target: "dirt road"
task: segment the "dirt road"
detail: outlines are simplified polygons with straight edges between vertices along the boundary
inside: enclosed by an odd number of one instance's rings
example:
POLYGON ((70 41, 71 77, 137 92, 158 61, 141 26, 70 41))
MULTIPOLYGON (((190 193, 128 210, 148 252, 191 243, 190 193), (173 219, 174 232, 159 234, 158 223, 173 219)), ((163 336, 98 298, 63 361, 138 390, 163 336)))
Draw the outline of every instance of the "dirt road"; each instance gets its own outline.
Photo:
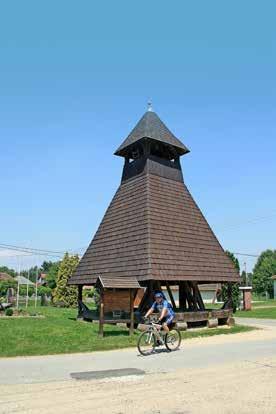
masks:
MULTIPOLYGON (((144 369, 143 375, 82 381, 69 378, 60 382, 53 374, 52 380, 43 378, 43 370, 41 376, 41 383, 34 381, 28 384, 19 383, 0 385, 0 414, 18 413, 23 414, 52 414, 57 412, 67 414, 82 412, 101 414, 213 414, 247 413, 275 414, 276 410, 276 347, 276 327, 269 327, 262 331, 257 331, 241 334, 192 340, 186 342, 184 350, 179 351, 178 355, 165 354, 139 359, 137 364, 144 369), (190 358, 190 364, 181 364, 186 361, 190 358), (225 352, 226 358, 222 357, 225 352)), ((133 367, 134 358, 138 358, 134 350, 125 350, 106 353, 106 358, 109 363, 109 369, 118 367, 118 360, 125 360, 125 367, 133 367)), ((95 369, 107 369, 102 363, 104 353, 99 353, 92 364, 95 369)), ((21 358, 7 360, 12 364, 21 363, 21 358)), ((36 358, 25 358, 26 366, 33 366, 29 361, 36 358)), ((1 377, 3 374, 2 368, 7 361, 0 360, 1 377)), ((56 357, 44 357, 49 364, 56 357)), ((67 356, 61 356, 63 363, 67 356)), ((23 379, 26 383, 26 374, 23 379)))

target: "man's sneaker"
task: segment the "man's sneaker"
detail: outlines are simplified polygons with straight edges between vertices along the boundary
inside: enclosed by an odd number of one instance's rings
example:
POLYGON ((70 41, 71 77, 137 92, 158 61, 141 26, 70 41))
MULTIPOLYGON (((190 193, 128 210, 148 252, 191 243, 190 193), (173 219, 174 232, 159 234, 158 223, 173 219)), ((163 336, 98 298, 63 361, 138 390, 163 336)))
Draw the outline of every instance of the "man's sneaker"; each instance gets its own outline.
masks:
POLYGON ((162 342, 158 339, 156 342, 156 346, 161 346, 162 344, 162 342))

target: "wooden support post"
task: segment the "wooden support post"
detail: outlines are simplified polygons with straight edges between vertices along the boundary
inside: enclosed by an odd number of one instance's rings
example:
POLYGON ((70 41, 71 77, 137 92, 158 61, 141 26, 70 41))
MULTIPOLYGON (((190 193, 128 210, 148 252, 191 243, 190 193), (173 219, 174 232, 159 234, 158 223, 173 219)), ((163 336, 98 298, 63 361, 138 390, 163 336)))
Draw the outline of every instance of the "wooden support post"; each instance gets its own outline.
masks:
POLYGON ((80 302, 82 302, 83 297, 82 293, 83 289, 83 285, 78 285, 78 312, 77 319, 81 319, 83 318, 82 309, 80 302))
POLYGON ((154 284, 154 290, 158 290, 161 291, 162 289, 160 281, 155 281, 154 284))
POLYGON ((193 282, 194 295, 195 297, 200 310, 205 310, 205 306, 201 296, 200 290, 199 290, 197 282, 193 282))
POLYGON ((168 292, 170 299, 172 305, 174 310, 176 310, 176 306, 172 292, 170 288, 170 286, 168 282, 166 280, 165 284, 166 283, 167 292, 168 292))
POLYGON ((193 296, 191 292, 189 282, 184 282, 184 285, 186 293, 189 309, 190 310, 197 310, 197 308, 194 302, 193 296))
POLYGON ((104 335, 104 302, 104 293, 102 290, 100 297, 100 307, 99 324, 99 335, 103 337, 104 335))
POLYGON ((195 291, 194 287, 193 282, 188 282, 188 284, 190 287, 192 297, 193 307, 194 305, 194 310, 198 310, 197 300, 196 298, 195 291))
POLYGON ((134 329, 134 290, 132 289, 130 289, 130 323, 129 334, 132 335, 133 335, 134 329))
POLYGON ((184 283, 185 282, 181 281, 179 283, 179 309, 183 311, 185 311, 187 310, 186 299, 186 294, 185 290, 184 283))
POLYGON ((139 308, 139 312, 143 313, 149 309, 154 301, 154 299, 153 292, 154 294, 153 286, 153 282, 151 279, 148 283, 148 284, 143 297, 140 303, 139 308))
POLYGON ((78 300, 82 301, 83 297, 82 293, 83 289, 83 285, 78 285, 78 300))

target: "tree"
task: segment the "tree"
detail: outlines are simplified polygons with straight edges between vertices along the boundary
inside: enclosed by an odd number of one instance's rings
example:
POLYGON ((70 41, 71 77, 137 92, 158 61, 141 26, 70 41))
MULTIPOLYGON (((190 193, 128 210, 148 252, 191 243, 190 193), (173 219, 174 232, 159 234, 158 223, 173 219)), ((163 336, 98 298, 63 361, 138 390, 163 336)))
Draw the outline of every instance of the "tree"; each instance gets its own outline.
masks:
POLYGON ((225 252, 227 255, 232 261, 235 267, 235 268, 238 272, 239 274, 240 272, 240 267, 239 262, 238 260, 232 252, 226 250, 225 252))
MULTIPOLYGON (((239 304, 239 298, 240 294, 239 289, 239 284, 237 283, 231 283, 231 293, 233 304, 234 311, 235 311, 239 304)), ((225 252, 229 258, 230 258, 234 265, 238 273, 240 273, 240 267, 238 259, 234 256, 234 254, 228 251, 225 251, 225 252)), ((229 284, 225 283, 222 286, 222 298, 225 303, 228 299, 228 285, 229 284)))
POLYGON ((51 263, 47 271, 46 281, 49 288, 54 289, 56 288, 56 283, 60 262, 49 262, 51 263))
POLYGON ((21 275, 25 277, 30 279, 33 283, 36 283, 37 277, 39 273, 39 268, 36 266, 29 268, 28 270, 24 270, 20 272, 21 275))
POLYGON ((8 289, 11 288, 13 288, 15 291, 17 288, 17 282, 15 281, 0 281, 0 297, 6 297, 8 289))
POLYGON ((245 271, 243 270, 241 273, 241 282, 243 286, 246 286, 247 284, 247 275, 245 271))
POLYGON ((8 274, 13 277, 17 276, 16 275, 16 274, 15 270, 11 269, 6 266, 0 266, 0 273, 4 273, 8 274))
POLYGON ((48 273, 53 264, 55 264, 55 262, 49 261, 44 261, 41 266, 41 271, 44 273, 48 273))
POLYGON ((273 282, 271 277, 276 274, 276 250, 266 250, 261 253, 253 270, 253 288, 255 292, 259 295, 264 295, 268 293, 271 298, 273 297, 273 282))
POLYGON ((76 255, 71 257, 67 252, 64 257, 59 266, 56 283, 56 287, 53 292, 53 303, 55 304, 62 303, 66 307, 73 307, 77 306, 77 288, 73 286, 68 286, 68 281, 70 277, 76 268, 79 262, 79 257, 76 255))

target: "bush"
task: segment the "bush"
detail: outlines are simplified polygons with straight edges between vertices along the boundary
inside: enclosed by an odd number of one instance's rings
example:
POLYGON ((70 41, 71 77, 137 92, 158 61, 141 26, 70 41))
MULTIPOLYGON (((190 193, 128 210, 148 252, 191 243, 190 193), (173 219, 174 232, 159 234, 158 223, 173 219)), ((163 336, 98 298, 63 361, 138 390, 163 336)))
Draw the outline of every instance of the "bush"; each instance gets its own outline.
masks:
POLYGON ((98 289, 94 288, 93 287, 93 292, 92 297, 96 306, 96 309, 99 310, 100 304, 100 293, 98 289))
POLYGON ((94 292, 94 288, 90 288, 92 289, 83 289, 83 297, 84 299, 89 298, 93 298, 94 292))
POLYGON ((1 296, 5 297, 9 288, 14 288, 15 290, 17 286, 17 282, 15 281, 1 281, 0 284, 0 296, 1 296))
MULTIPOLYGON (((19 292, 21 296, 26 296, 27 294, 27 289, 26 285, 20 285, 19 292)), ((28 296, 30 297, 34 294, 35 290, 33 286, 29 286, 28 289, 28 296)))
POLYGON ((52 292, 51 288, 44 286, 40 286, 38 289, 38 295, 41 296, 45 295, 47 296, 51 296, 52 292))
POLYGON ((77 307, 77 288, 74 286, 68 285, 68 281, 75 270, 79 262, 78 256, 70 256, 67 252, 64 257, 59 266, 56 282, 56 287, 53 292, 53 302, 55 305, 59 303, 64 303, 65 307, 77 307))
POLYGON ((13 314, 13 309, 9 308, 7 310, 6 308, 5 315, 8 316, 12 316, 13 314))

